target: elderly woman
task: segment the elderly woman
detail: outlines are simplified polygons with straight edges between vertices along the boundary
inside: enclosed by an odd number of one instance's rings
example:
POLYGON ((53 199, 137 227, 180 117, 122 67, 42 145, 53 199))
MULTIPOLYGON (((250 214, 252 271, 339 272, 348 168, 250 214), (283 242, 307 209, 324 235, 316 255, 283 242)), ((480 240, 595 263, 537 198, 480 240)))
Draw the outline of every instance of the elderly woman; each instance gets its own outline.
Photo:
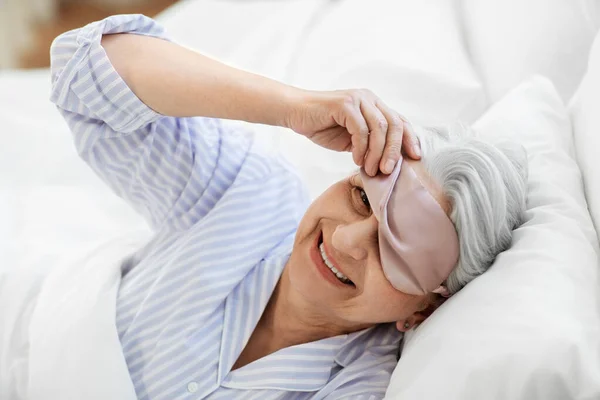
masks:
POLYGON ((155 231, 152 240, 123 263, 116 312, 116 326, 133 386, 139 399, 382 399, 395 364, 401 333, 417 326, 447 297, 484 272, 498 253, 510 246, 512 230, 521 223, 525 207, 525 172, 523 157, 473 138, 439 132, 420 133, 421 157, 416 134, 400 116, 369 91, 310 92, 302 90, 226 66, 168 41, 157 23, 143 16, 116 16, 61 35, 52 45, 52 99, 70 125, 78 153, 111 188, 145 217, 155 231), (263 151, 248 134, 238 132, 218 118, 284 126, 331 150, 351 151, 360 171, 337 183, 308 206, 299 176, 282 160, 263 151))

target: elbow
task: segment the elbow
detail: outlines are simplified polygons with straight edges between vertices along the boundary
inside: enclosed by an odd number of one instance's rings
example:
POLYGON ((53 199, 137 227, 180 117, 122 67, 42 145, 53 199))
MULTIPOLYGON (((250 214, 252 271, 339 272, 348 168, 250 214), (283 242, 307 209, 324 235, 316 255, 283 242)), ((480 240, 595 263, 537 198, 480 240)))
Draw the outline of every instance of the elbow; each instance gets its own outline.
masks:
POLYGON ((140 36, 138 35, 126 33, 121 33, 117 34, 104 34, 101 39, 101 44, 110 62, 117 73, 128 85, 132 84, 131 79, 134 75, 130 73, 131 68, 131 64, 133 60, 139 59, 140 36))

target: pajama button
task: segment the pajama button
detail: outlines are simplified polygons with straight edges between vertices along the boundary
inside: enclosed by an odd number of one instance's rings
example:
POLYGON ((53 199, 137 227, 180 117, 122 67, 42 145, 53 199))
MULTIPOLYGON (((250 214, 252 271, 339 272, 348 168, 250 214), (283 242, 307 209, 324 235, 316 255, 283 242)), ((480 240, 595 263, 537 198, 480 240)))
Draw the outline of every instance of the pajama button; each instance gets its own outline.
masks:
POLYGON ((190 382, 189 384, 188 382, 187 388, 190 393, 195 393, 198 389, 198 384, 195 382, 190 382))

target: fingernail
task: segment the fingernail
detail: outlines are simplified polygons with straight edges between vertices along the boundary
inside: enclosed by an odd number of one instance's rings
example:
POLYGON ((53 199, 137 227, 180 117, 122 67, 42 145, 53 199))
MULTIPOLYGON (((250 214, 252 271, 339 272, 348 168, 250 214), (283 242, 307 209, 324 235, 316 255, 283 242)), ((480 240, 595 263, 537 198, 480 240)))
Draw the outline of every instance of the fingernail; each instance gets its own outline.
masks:
POLYGON ((416 145, 413 145, 413 149, 414 153, 418 156, 421 156, 421 150, 419 145, 418 144, 414 144, 416 145))
POLYGON ((390 173, 393 171, 395 165, 395 161, 391 159, 387 160, 384 166, 385 172, 389 174, 390 173))
POLYGON ((367 170, 366 171, 368 175, 372 177, 375 176, 376 171, 374 171, 374 169, 370 167, 369 167, 365 169, 367 170))

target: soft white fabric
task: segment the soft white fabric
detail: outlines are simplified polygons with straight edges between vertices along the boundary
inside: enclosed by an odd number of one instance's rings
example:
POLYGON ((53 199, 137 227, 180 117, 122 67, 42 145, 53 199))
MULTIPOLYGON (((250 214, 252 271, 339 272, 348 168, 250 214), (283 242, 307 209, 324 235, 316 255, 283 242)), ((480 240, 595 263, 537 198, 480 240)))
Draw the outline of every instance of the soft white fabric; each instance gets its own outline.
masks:
POLYGON ((172 40, 228 63, 244 69, 280 80, 285 80, 288 67, 305 31, 310 28, 311 21, 327 6, 328 0, 287 0, 283 1, 261 0, 244 1, 234 0, 196 0, 177 3, 155 18, 165 29, 172 40))
POLYGON ((586 57, 595 34, 600 24, 600 3, 595 0, 458 0, 463 15, 466 38, 472 59, 484 82, 491 103, 496 101, 522 81, 534 74, 539 74, 549 77, 554 83, 563 100, 568 100, 574 92, 585 70, 586 57))
POLYGON ((367 87, 379 95, 390 106, 400 111, 416 123, 441 124, 459 119, 470 122, 480 115, 486 105, 480 83, 470 63, 461 35, 461 29, 453 1, 441 0, 369 0, 342 0, 333 2, 314 22, 290 67, 289 81, 305 88, 324 89, 344 89, 350 87, 367 87))
POLYGON ((115 356, 122 354, 114 325, 114 296, 119 275, 119 258, 130 252, 150 237, 150 232, 141 217, 135 214, 125 202, 111 193, 89 168, 82 164, 75 151, 66 125, 48 98, 50 89, 49 70, 0 73, 0 120, 2 124, 4 145, 0 149, 0 295, 0 314, 4 317, 0 332, 0 399, 75 399, 84 398, 103 400, 109 398, 136 399, 124 361, 115 356), (62 372, 75 370, 80 379, 67 383, 57 379, 58 367, 62 372), (65 300, 68 295, 66 314, 57 315, 48 310, 65 300), (76 310, 82 319, 69 319, 76 310), (45 309, 36 312, 35 304, 42 304, 45 309), (61 335, 69 336, 70 340, 60 342, 61 335), (92 336, 95 346, 88 346, 92 336), (111 346, 120 351, 110 352, 111 346), (113 246, 98 247, 100 243, 113 246), (53 278, 43 281, 48 274, 53 278))
POLYGON ((449 300, 412 334, 407 337, 403 353, 388 389, 387 399, 421 399, 470 400, 487 399, 525 400, 538 399, 551 400, 600 398, 600 331, 598 261, 598 242, 585 203, 580 172, 574 159, 564 150, 571 146, 571 129, 567 112, 551 83, 544 78, 534 78, 512 91, 477 122, 475 128, 483 136, 519 141, 527 148, 530 165, 527 222, 515 231, 512 248, 500 255, 489 271, 471 283, 449 300))
POLYGON ((156 18, 174 40, 236 66, 307 88, 323 89, 357 87, 367 87, 373 90, 391 106, 399 109, 416 123, 441 124, 459 119, 470 122, 480 115, 486 106, 483 88, 472 67, 465 48, 454 2, 445 0, 400 1, 375 0, 367 2, 359 0, 289 0, 283 1, 261 0, 246 1, 226 0, 182 1, 156 18), (364 26, 365 21, 378 21, 364 26))
POLYGON ((18 270, 0 272, 0 311, 3 321, 0 332, 0 399, 31 400, 54 399, 74 400, 83 398, 93 400, 117 399, 135 400, 136 396, 123 355, 114 320, 116 295, 121 275, 121 260, 141 246, 146 238, 146 231, 132 231, 103 242, 96 242, 93 249, 73 250, 62 258, 52 269, 44 271, 44 265, 34 265, 18 270))
POLYGON ((596 227, 596 231, 600 234, 600 112, 600 34, 597 34, 589 58, 588 70, 569 107, 573 125, 573 130, 577 159, 583 174, 586 196, 589 209, 596 227))
POLYGON ((73 250, 90 246, 98 239, 111 237, 125 229, 148 229, 142 218, 130 209, 124 201, 106 189, 105 185, 86 165, 82 164, 74 148, 68 128, 53 104, 48 101, 50 90, 50 78, 48 70, 17 72, 5 72, 0 74, 0 118, 4 143, 0 148, 0 249, 0 271, 25 265, 50 266, 63 255, 73 250))

